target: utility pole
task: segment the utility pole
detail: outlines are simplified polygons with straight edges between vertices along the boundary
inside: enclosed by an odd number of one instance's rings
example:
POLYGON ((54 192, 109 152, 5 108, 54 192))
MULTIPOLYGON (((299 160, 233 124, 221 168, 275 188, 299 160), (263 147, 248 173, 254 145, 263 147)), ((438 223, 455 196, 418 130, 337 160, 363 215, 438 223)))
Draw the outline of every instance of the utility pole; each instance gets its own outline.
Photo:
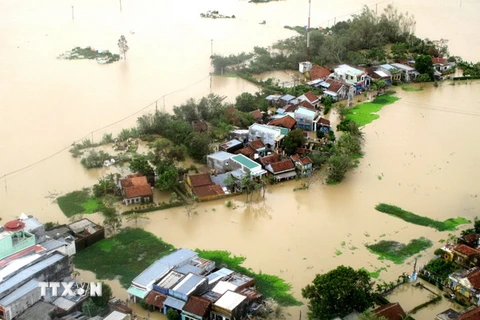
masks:
POLYGON ((74 6, 73 5, 71 6, 72 12, 72 21, 74 21, 74 6))
POLYGON ((310 61, 310 24, 311 6, 311 0, 309 0, 308 15, 307 33, 307 61, 310 61))
POLYGON ((376 11, 375 9, 377 15, 378 2, 377 4, 376 2, 375 7, 376 5, 376 11))
POLYGON ((119 0, 120 8, 120 12, 122 12, 122 0, 119 0))
MULTIPOLYGON (((212 66, 213 64, 213 59, 212 61, 213 57, 213 39, 211 39, 211 57, 210 55, 212 66)), ((212 93, 212 76, 213 70, 211 70, 210 75, 210 93, 212 93)))

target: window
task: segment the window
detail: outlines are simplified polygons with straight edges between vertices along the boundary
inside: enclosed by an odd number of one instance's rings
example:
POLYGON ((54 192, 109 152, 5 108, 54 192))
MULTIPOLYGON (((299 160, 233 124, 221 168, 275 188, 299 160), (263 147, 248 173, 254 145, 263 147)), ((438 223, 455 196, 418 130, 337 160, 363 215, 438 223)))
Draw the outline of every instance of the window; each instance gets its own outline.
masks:
POLYGON ((298 124, 298 126, 297 124, 298 128, 303 129, 303 124, 298 124))

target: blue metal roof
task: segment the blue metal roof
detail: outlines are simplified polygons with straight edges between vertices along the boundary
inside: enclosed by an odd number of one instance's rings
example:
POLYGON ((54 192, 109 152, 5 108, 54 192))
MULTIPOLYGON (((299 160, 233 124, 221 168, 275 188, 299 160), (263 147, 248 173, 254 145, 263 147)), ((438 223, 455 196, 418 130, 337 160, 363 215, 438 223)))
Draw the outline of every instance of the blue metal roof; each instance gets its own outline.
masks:
POLYGON ((294 99, 296 97, 289 94, 285 94, 287 95, 282 96, 280 99, 284 101, 288 101, 287 102, 294 99))
POLYGON ((56 253, 46 259, 39 262, 25 269, 20 271, 16 274, 7 280, 0 284, 0 297, 6 292, 14 287, 30 278, 35 274, 40 271, 56 263, 65 257, 65 256, 59 253, 56 253))
POLYGON ((7 306, 14 302, 23 296, 36 289, 40 291, 39 285, 38 287, 39 282, 37 280, 33 279, 32 279, 9 294, 1 300, 0 301, 0 305, 5 306, 7 306))
POLYGON ((165 275, 172 269, 182 264, 186 261, 198 255, 196 252, 186 249, 182 248, 158 260, 151 265, 135 278, 132 283, 146 288, 151 285, 165 275))
MULTIPOLYGON (((204 269, 194 266, 190 264, 187 264, 175 269, 177 271, 184 274, 188 274, 190 273, 199 275, 200 274, 204 271, 204 269)), ((213 182, 213 179, 212 180, 213 182)))
POLYGON ((166 300, 162 303, 165 305, 178 310, 182 310, 186 302, 183 301, 172 297, 171 296, 167 296, 166 300))

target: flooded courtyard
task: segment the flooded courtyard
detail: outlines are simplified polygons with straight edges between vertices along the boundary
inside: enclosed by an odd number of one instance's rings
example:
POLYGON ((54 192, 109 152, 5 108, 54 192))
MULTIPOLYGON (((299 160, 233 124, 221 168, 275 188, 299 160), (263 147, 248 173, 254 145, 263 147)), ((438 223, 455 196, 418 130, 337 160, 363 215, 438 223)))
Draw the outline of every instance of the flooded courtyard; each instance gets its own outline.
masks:
MULTIPOLYGON (((116 171, 115 167, 86 170, 68 152, 69 146, 83 137, 99 141, 105 133, 117 133, 123 128, 133 126, 138 115, 158 109, 167 111, 191 97, 198 98, 212 92, 226 96, 231 103, 242 92, 255 92, 257 87, 239 78, 214 77, 209 81, 211 44, 215 53, 228 54, 251 50, 254 45, 268 46, 276 40, 295 35, 283 25, 305 25, 307 9, 296 1, 285 1, 256 5, 241 1, 124 1, 121 13, 117 1, 93 2, 65 2, 53 0, 46 3, 28 1, 0 3, 0 34, 4 42, 0 49, 0 169, 0 206, 0 217, 5 221, 15 218, 22 212, 34 215, 41 220, 63 223, 68 221, 54 201, 57 196, 94 184, 100 176, 116 171), (131 47, 126 60, 109 65, 101 65, 89 60, 71 61, 55 59, 59 54, 76 46, 92 46, 116 52, 116 41, 124 33, 131 47), (235 20, 201 19, 198 14, 211 9, 237 16, 235 20), (261 20, 267 20, 267 25, 258 25, 261 20), (72 5, 76 18, 72 22, 72 5), (295 9, 302 14, 290 15, 295 9)), ((391 203, 418 214, 441 220, 459 216, 473 219, 479 213, 480 147, 480 80, 452 86, 444 82, 438 89, 427 83, 421 92, 408 92, 395 88, 401 100, 380 110, 380 118, 365 127, 365 157, 340 185, 328 186, 317 181, 309 190, 293 191, 301 182, 290 182, 269 187, 266 197, 245 205, 245 195, 233 198, 235 209, 226 207, 224 200, 202 203, 196 209, 198 214, 188 217, 182 207, 149 213, 151 220, 141 226, 177 247, 226 250, 247 257, 245 265, 255 270, 278 275, 292 284, 295 297, 301 300, 301 288, 311 282, 317 273, 323 273, 342 264, 373 271, 385 267, 379 278, 390 282, 403 272, 412 272, 411 259, 402 265, 379 260, 365 248, 365 244, 383 239, 404 242, 423 236, 437 244, 449 234, 410 224, 376 211, 373 207, 380 202, 391 203)), ((480 43, 472 41, 479 30, 475 13, 480 10, 480 3, 464 0, 462 6, 449 2, 397 0, 395 6, 416 15, 418 36, 434 39, 448 38, 451 53, 475 61, 480 60, 480 43), (460 19, 467 28, 461 32, 450 25, 460 19)), ((312 2, 312 25, 327 25, 329 20, 361 9, 361 4, 345 0, 320 10, 320 4, 312 2)), ((306 306, 290 309, 291 319, 298 319, 299 310, 306 315, 306 306)), ((112 281, 115 296, 125 298, 125 291, 112 281)), ((433 253, 433 248, 419 258, 419 264, 426 263, 433 253)), ((90 215, 91 220, 102 222, 98 215, 90 215)), ((93 275, 82 271, 82 276, 89 280, 93 275)))

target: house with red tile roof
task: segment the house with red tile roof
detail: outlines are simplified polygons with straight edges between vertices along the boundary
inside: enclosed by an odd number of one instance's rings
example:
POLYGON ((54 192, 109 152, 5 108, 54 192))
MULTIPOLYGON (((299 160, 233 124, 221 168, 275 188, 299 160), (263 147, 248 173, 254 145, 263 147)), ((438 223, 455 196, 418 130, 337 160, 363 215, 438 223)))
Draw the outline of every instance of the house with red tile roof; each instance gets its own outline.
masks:
POLYGON ((377 308, 373 311, 376 315, 380 317, 384 317, 388 320, 401 320, 405 319, 407 315, 399 303, 391 303, 384 305, 377 308))
POLYGON ((352 86, 339 80, 332 79, 328 79, 323 82, 320 85, 324 91, 324 95, 329 96, 334 99, 336 100, 340 100, 345 99, 347 98, 349 94, 354 95, 355 93, 355 87, 352 86))
POLYGON ((453 254, 453 261, 468 268, 468 267, 477 266, 480 262, 480 251, 476 249, 474 249, 464 244, 459 244, 454 247, 450 250, 453 254))
POLYGON ((318 65, 314 65, 308 72, 307 77, 311 80, 324 80, 328 78, 332 73, 331 70, 318 65))
POLYGON ((241 154, 253 160, 253 159, 255 159, 256 150, 251 147, 247 145, 248 146, 243 147, 243 148, 236 151, 235 150, 235 154, 241 154))
POLYGON ((455 318, 455 320, 476 320, 480 319, 480 307, 476 307, 476 308, 470 310, 460 315, 459 317, 455 318))
POLYGON ((271 163, 265 166, 265 169, 273 175, 275 181, 278 182, 283 180, 287 180, 295 178, 296 176, 295 166, 291 159, 285 159, 285 160, 273 163, 271 163))
POLYGON ((457 241, 458 244, 463 244, 475 249, 478 249, 479 243, 479 234, 475 233, 476 232, 472 232, 458 238, 457 241))
POLYGON ((250 113, 253 117, 256 123, 263 123, 263 113, 258 109, 256 110, 250 112, 250 113))
POLYGON ((210 175, 206 173, 202 173, 204 174, 188 175, 185 180, 185 184, 188 191, 200 201, 212 200, 223 196, 225 193, 223 189, 220 185, 215 184, 212 180, 210 175))
POLYGON ((205 320, 209 319, 210 312, 212 303, 209 299, 203 297, 195 296, 190 296, 187 302, 184 306, 182 311, 182 315, 184 319, 205 320))
POLYGON ((280 162, 280 158, 278 154, 274 153, 273 154, 263 157, 259 159, 263 167, 265 167, 270 164, 273 163, 280 162))
POLYGON ((123 197, 123 201, 126 205, 133 204, 145 203, 149 203, 153 201, 153 193, 152 188, 148 182, 146 177, 139 174, 132 174, 120 179, 119 180, 119 186, 123 197))
POLYGON ((302 157, 301 157, 297 154, 290 156, 291 159, 294 163, 300 174, 300 175, 305 176, 310 176, 312 173, 313 168, 313 164, 311 160, 308 156, 302 157))
POLYGON ((266 152, 266 147, 262 140, 260 139, 255 139, 257 140, 253 140, 248 143, 248 146, 254 150, 255 150, 255 153, 260 157, 264 156, 266 152))
POLYGON ((290 130, 292 130, 294 129, 296 124, 296 120, 289 115, 285 115, 285 116, 271 120, 268 124, 268 125, 281 127, 286 128, 290 130))

